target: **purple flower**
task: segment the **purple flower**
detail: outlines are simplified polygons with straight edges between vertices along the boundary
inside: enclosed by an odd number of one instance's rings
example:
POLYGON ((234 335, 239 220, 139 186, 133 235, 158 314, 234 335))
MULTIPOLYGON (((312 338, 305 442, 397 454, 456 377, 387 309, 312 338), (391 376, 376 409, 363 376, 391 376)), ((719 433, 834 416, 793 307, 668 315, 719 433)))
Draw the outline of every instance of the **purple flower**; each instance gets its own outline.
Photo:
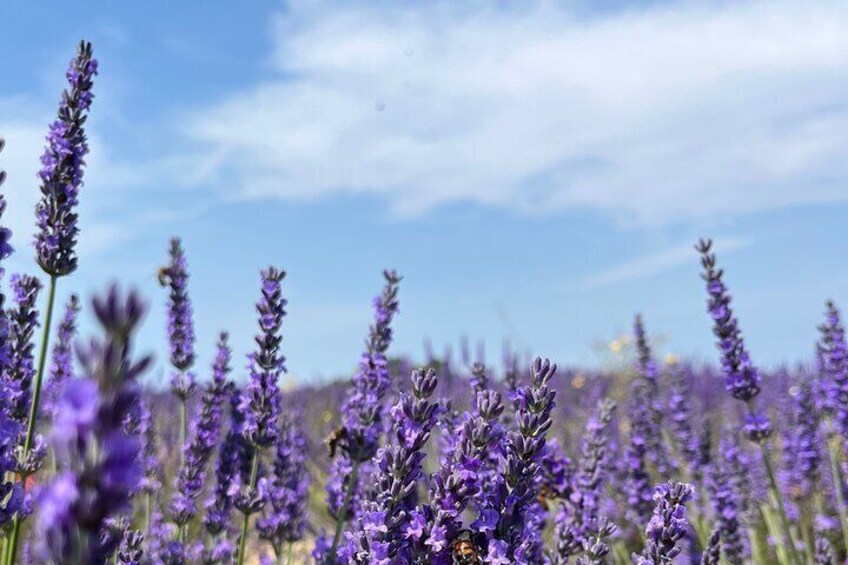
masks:
POLYGON ((137 435, 141 444, 140 458, 142 471, 142 477, 138 489, 150 497, 158 492, 162 485, 162 478, 163 470, 158 451, 155 421, 144 398, 140 398, 135 410, 137 414, 138 426, 137 435))
POLYGON ((492 565, 509 565, 514 562, 508 557, 509 548, 506 542, 501 540, 492 540, 489 544, 489 548, 486 557, 486 563, 492 565))
POLYGON ((10 321, 11 348, 10 355, 10 363, 7 369, 7 378, 13 394, 10 415, 15 421, 25 424, 29 414, 32 391, 32 383, 35 372, 33 353, 34 346, 33 335, 39 324, 38 319, 39 315, 35 305, 42 286, 38 279, 30 275, 12 275, 11 281, 15 302, 14 308, 10 309, 7 314, 10 321))
POLYGON ((686 516, 686 504, 692 497, 694 490, 692 486, 684 483, 669 483, 657 485, 654 495, 655 507, 653 515, 646 529, 647 544, 642 554, 633 556, 634 565, 660 565, 671 564, 676 556, 681 552, 681 547, 677 544, 688 534, 689 526, 686 516))
POLYGON ((255 338, 258 348, 249 358, 250 381, 242 398, 242 409, 246 415, 242 431, 244 438, 257 448, 264 448, 273 445, 278 435, 278 419, 280 411, 280 394, 277 382, 280 376, 285 370, 285 359, 280 352, 282 320, 285 315, 287 302, 282 296, 281 283, 286 273, 271 267, 262 273, 261 299, 256 306, 259 316, 260 333, 255 338))
POLYGON ((659 374, 659 369, 650 349, 641 316, 636 315, 634 326, 634 333, 637 355, 637 373, 638 377, 634 382, 631 406, 631 433, 640 435, 644 443, 647 457, 656 469, 658 475, 665 476, 669 475, 673 467, 662 436, 662 425, 664 409, 660 401, 658 380, 659 374))
POLYGON ((74 377, 73 362, 73 342, 76 332, 76 321, 80 308, 79 299, 76 294, 72 294, 69 299, 63 316, 59 324, 57 332, 57 341, 52 350, 52 362, 48 380, 44 387, 42 405, 45 413, 51 420, 55 415, 55 406, 65 382, 74 377))
POLYGON ((806 381, 792 387, 794 394, 792 412, 784 439, 783 452, 786 480, 790 497, 796 501, 801 501, 812 495, 818 480, 822 454, 821 438, 819 432, 819 422, 810 383, 806 381))
POLYGON ((138 530, 131 529, 127 528, 124 532, 117 553, 116 563, 119 565, 141 565, 143 554, 142 546, 144 541, 144 535, 138 530))
POLYGON ((299 540, 303 537, 306 525, 305 518, 308 494, 309 478, 306 467, 307 453, 306 437, 290 419, 285 419, 276 446, 272 473, 268 487, 268 500, 264 510, 264 515, 256 522, 260 537, 271 542, 276 554, 280 554, 284 545, 299 540))
POLYGON ((411 561, 410 539, 405 534, 411 523, 410 512, 415 506, 415 489, 422 474, 423 450, 435 425, 441 407, 439 403, 430 401, 438 382, 434 370, 416 370, 411 374, 412 394, 401 393, 399 402, 392 408, 394 444, 383 448, 378 452, 376 464, 377 469, 374 501, 367 505, 368 510, 362 518, 360 531, 355 533, 358 553, 371 551, 371 563, 375 558, 373 551, 374 546, 384 548, 392 563, 406 563, 411 561))
POLYGON ((552 424, 551 413, 555 405, 555 393, 550 387, 550 381, 556 371, 556 365, 537 357, 531 368, 531 384, 527 387, 519 387, 515 401, 517 429, 510 432, 507 439, 507 449, 502 488, 492 487, 499 494, 492 501, 493 507, 499 511, 501 517, 495 538, 507 543, 506 556, 516 563, 526 562, 518 553, 525 534, 526 518, 532 504, 537 499, 536 478, 546 444, 546 434, 552 424))
POLYGON ((837 565, 838 561, 833 547, 829 540, 825 537, 820 537, 816 540, 815 547, 814 561, 815 565, 837 565))
POLYGON ((734 488, 733 476, 729 468, 735 455, 733 442, 727 438, 721 442, 721 453, 719 458, 713 465, 708 478, 708 486, 711 500, 716 518, 716 527, 721 536, 721 544, 725 559, 732 565, 738 565, 744 562, 746 551, 741 530, 738 494, 734 488))
POLYGON ((676 365, 671 369, 671 387, 668 402, 668 412, 674 446, 682 456, 686 466, 694 472, 697 462, 697 446, 692 427, 691 386, 691 367, 676 365))
POLYGON ((363 469, 376 454, 383 429, 383 402, 389 383, 388 363, 385 354, 392 340, 391 322, 398 310, 398 286, 401 279, 394 271, 384 271, 385 285, 381 294, 374 299, 374 321, 370 328, 366 352, 362 355, 358 371, 352 381, 347 395, 341 407, 342 419, 340 455, 332 461, 326 486, 328 511, 337 523, 337 533, 332 543, 321 542, 320 546, 328 548, 326 554, 321 554, 317 559, 331 563, 335 562, 335 554, 345 522, 356 517, 361 506, 361 477, 367 474, 368 469, 363 469))
POLYGON ((703 551, 700 563, 702 565, 719 565, 720 561, 720 554, 722 545, 721 540, 721 529, 717 526, 713 530, 703 551))
POLYGON ((586 426, 586 432, 581 443, 581 455, 571 491, 564 499, 561 509, 556 516, 555 538, 557 556, 562 563, 567 563, 570 557, 582 551, 592 533, 588 527, 598 521, 604 483, 607 478, 607 461, 609 434, 609 428, 617 405, 607 398, 599 402, 597 416, 590 418, 586 426))
POLYGON ((227 397, 228 387, 227 379, 231 354, 228 342, 228 336, 225 332, 220 334, 217 349, 217 353, 213 367, 213 379, 203 392, 201 413, 197 417, 190 442, 185 446, 184 461, 178 474, 170 508, 174 520, 179 527, 185 526, 196 514, 196 499, 201 493, 205 480, 206 467, 217 444, 220 434, 222 405, 227 397))
POLYGON ((215 538, 225 532, 227 526, 231 521, 230 517, 233 507, 233 497, 242 482, 248 480, 247 474, 249 471, 252 448, 245 440, 242 434, 241 429, 244 420, 239 408, 241 394, 236 390, 232 390, 230 404, 231 422, 226 436, 220 447, 215 469, 215 485, 205 505, 205 513, 203 519, 203 523, 209 533, 215 538))
POLYGON ((78 203, 79 190, 83 183, 83 169, 88 147, 84 126, 93 97, 91 90, 98 66, 97 61, 92 58, 92 47, 90 43, 83 41, 66 74, 70 86, 63 93, 56 121, 51 125, 47 138, 47 145, 41 159, 42 167, 39 173, 42 197, 36 207, 38 233, 34 236, 37 261, 44 271, 54 277, 62 276, 72 273, 77 267, 76 245, 78 232, 76 207, 78 203))
POLYGON ((485 500, 483 493, 485 486, 494 484, 499 477, 490 474, 490 470, 484 466, 484 461, 493 454, 501 453, 498 447, 505 436, 499 421, 504 411, 500 393, 490 390, 478 390, 475 395, 475 408, 473 414, 466 413, 459 430, 447 430, 447 433, 457 435, 454 450, 445 458, 439 471, 431 476, 430 498, 433 517, 421 552, 428 552, 438 562, 449 559, 453 544, 468 531, 463 531, 462 516, 475 500, 474 509, 478 511, 478 517, 471 525, 472 530, 489 539, 493 536, 501 515, 496 509, 483 507, 485 500))
POLYGON ((760 375, 751 361, 731 306, 731 297, 722 279, 724 271, 716 267, 716 257, 712 250, 712 240, 700 240, 696 248, 701 255, 701 261, 704 271, 702 277, 706 283, 708 311, 713 321, 713 331, 717 339, 717 346, 721 353, 721 364, 725 377, 725 388, 734 397, 746 403, 748 414, 743 430, 750 441, 761 442, 771 434, 771 426, 767 417, 757 412, 754 400, 760 391, 760 375))
POLYGON ((150 364, 150 357, 134 363, 129 359, 131 334, 144 310, 133 293, 124 299, 113 287, 105 300, 94 299, 94 311, 99 313, 101 326, 107 331, 105 341, 93 340, 88 348, 79 352, 86 378, 70 380, 66 383, 57 407, 56 422, 52 439, 62 470, 40 493, 37 505, 38 515, 35 526, 39 557, 42 561, 103 563, 114 553, 120 540, 117 535, 102 535, 112 528, 113 520, 126 510, 141 475, 136 438, 125 433, 124 424, 130 412, 139 400, 135 378, 150 364), (116 327, 125 328, 123 333, 109 332, 116 327))
MULTIPOLYGON (((4 261, 12 254, 14 250, 10 243, 12 232, 8 227, 0 226, 0 262, 4 261)), ((0 193, 0 218, 4 214, 7 204, 4 196, 0 193)), ((7 177, 6 172, 0 168, 0 188, 3 185, 7 177)), ((0 136, 0 154, 5 147, 5 140, 0 136)), ((5 271, 0 267, 0 279, 4 275, 5 271)))
POLYGON ((819 326, 820 338, 818 344, 818 348, 820 363, 820 369, 824 382, 826 397, 825 407, 828 413, 833 415, 836 421, 838 429, 843 436, 848 436, 848 345, 846 345, 845 331, 840 318, 840 313, 833 301, 827 301, 826 306, 826 312, 825 321, 819 326))
POLYGON ((192 317, 193 313, 187 286, 189 275, 184 251, 180 239, 175 237, 171 239, 169 252, 170 260, 168 265, 160 270, 159 281, 163 286, 167 285, 169 292, 167 312, 167 328, 170 350, 170 361, 176 371, 171 380, 172 391, 183 401, 194 392, 194 376, 189 370, 193 366, 195 357, 194 350, 195 337, 192 317))

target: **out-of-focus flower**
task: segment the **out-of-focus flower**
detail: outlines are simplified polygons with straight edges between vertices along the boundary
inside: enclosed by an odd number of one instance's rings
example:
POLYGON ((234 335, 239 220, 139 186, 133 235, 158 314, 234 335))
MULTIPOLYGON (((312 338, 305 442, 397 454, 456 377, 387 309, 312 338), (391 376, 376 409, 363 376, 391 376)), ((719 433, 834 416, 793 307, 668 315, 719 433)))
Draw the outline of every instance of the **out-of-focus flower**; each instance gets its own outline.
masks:
POLYGON ((39 558, 46 563, 104 563, 116 551, 121 535, 103 535, 116 527, 112 520, 128 508, 129 501, 141 475, 138 440, 124 431, 124 422, 139 399, 136 379, 150 364, 149 356, 133 363, 130 358, 130 337, 143 312, 140 302, 132 293, 125 298, 113 287, 105 299, 94 298, 94 306, 106 335, 105 339, 92 341, 87 349, 79 350, 85 377, 67 381, 59 401, 52 440, 62 470, 39 494, 35 527, 39 558), (109 330, 121 326, 125 332, 115 333, 109 330))

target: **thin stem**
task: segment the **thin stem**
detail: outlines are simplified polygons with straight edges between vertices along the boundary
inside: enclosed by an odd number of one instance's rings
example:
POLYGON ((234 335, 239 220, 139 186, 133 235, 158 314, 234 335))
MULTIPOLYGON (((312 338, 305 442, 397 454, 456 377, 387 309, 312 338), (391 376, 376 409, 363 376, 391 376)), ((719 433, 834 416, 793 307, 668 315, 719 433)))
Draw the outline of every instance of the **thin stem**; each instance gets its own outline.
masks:
POLYGON ((346 486, 344 499, 337 522, 334 536, 334 540, 328 555, 333 556, 334 562, 337 549, 340 542, 350 504, 352 501, 353 493, 358 479, 359 461, 355 461, 350 474, 348 477, 348 482, 346 486))
MULTIPOLYGON (((28 457, 33 442, 40 400, 43 377, 46 362, 57 283, 57 275, 51 275, 49 279, 48 301, 45 313, 40 352, 35 381, 33 386, 31 403, 28 420, 23 452, 24 462, 28 457)), ((18 512, 14 519, 13 529, 6 561, 7 565, 11 565, 15 562, 20 535, 22 517, 18 512)), ((21 483, 26 484, 27 474, 21 471, 21 483)))
MULTIPOLYGON (((237 565, 243 565, 246 548, 246 540, 248 531, 249 517, 249 512, 243 512, 244 517, 242 526, 241 535, 239 542, 238 551, 237 565)), ((255 448, 252 460, 250 483, 250 490, 255 489, 257 482, 259 458, 259 450, 255 448)))
POLYGON ((149 539, 149 534, 150 530, 151 520, 152 494, 148 491, 145 495, 145 537, 149 539))
POLYGON ((290 542, 288 544, 286 565, 292 565, 293 553, 293 544, 294 543, 290 542))
POLYGON ((831 466, 832 476, 835 488, 837 500, 837 508, 840 519, 841 530, 843 539, 843 546, 848 552, 848 512, 846 512, 846 503, 839 462, 839 454, 841 437, 835 433, 829 440, 829 453, 831 466))
POLYGON ((783 501, 778 488, 770 459, 768 450, 765 444, 761 442, 760 444, 762 458, 769 484, 769 489, 777 510, 783 539, 780 540, 780 545, 788 545, 788 552, 789 558, 792 563, 801 563, 793 539, 783 501))
MULTIPOLYGON (((179 454, 181 467, 184 463, 186 442, 188 435, 187 401, 187 399, 182 394, 179 396, 180 400, 180 426, 179 430, 180 434, 180 452, 179 454)), ((185 377, 181 377, 181 379, 185 377)))

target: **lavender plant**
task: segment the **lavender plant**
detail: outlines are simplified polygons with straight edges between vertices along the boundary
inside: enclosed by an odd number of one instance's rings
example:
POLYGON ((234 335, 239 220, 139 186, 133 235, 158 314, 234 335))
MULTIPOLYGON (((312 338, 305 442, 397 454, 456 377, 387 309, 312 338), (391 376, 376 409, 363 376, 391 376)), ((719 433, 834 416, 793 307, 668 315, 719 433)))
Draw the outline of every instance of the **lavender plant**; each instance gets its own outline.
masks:
POLYGON ((314 556, 320 562, 335 563, 340 541, 346 524, 359 515, 362 494, 361 479, 363 465, 367 467, 377 452, 383 427, 383 401, 389 382, 388 364, 386 353, 392 341, 391 323, 398 310, 398 286, 401 279, 394 271, 384 271, 385 285, 381 294, 374 299, 374 321, 371 326, 365 352, 361 357, 359 370, 352 380, 348 395, 341 407, 343 422, 337 433, 338 457, 332 462, 326 487, 328 511, 336 523, 335 532, 331 542, 325 538, 319 539, 314 556))
POLYGON ((145 310, 135 293, 123 296, 113 287, 105 297, 95 299, 93 305, 104 335, 79 352, 86 377, 68 381, 60 398, 51 440, 60 459, 59 471, 41 492, 37 503, 38 513, 35 526, 38 556, 43 563, 105 563, 116 552, 118 536, 109 530, 114 527, 110 519, 117 518, 129 509, 130 493, 141 472, 137 457, 138 441, 124 432, 123 421, 138 399, 137 377, 145 371, 151 359, 145 356, 136 362, 130 358, 133 333, 145 310))
POLYGON ((241 426, 241 433, 245 441, 249 443, 252 453, 250 476, 235 504, 244 516, 238 548, 237 565, 244 563, 250 516, 260 510, 267 498, 265 477, 259 478, 259 464, 262 451, 274 445, 279 439, 278 421, 280 410, 280 394, 277 382, 279 377, 285 370, 285 358, 280 354, 281 328, 287 302, 282 295, 281 282, 286 274, 272 266, 261 273, 261 295, 256 307, 260 332, 255 338, 257 349, 249 358, 250 380, 242 397, 239 409, 243 411, 245 419, 241 426))
MULTIPOLYGON (((575 369, 557 372, 554 363, 539 358, 523 367, 514 351, 506 346, 502 373, 486 363, 484 346, 463 337, 457 361, 428 349, 425 369, 408 357, 389 358, 400 276, 387 270, 363 356, 350 384, 305 385, 289 391, 283 387, 282 324, 287 305, 282 293, 283 272, 272 267, 262 272, 256 343, 248 359, 248 381, 230 380, 231 349, 227 333, 219 334, 209 379, 195 383, 195 331, 185 255, 179 237, 171 240, 168 265, 159 273, 169 292, 166 323, 171 390, 162 391, 138 381, 151 359, 134 360, 133 349, 144 307, 136 293, 121 294, 114 288, 91 304, 103 337, 76 346, 81 363, 72 362, 80 301, 72 294, 60 321, 43 389, 57 280, 77 270, 77 207, 88 148, 84 129, 97 67, 89 44, 83 43, 69 70, 57 120, 51 126, 42 165, 35 248, 37 261, 47 276, 44 308, 38 302, 42 283, 34 277, 16 274, 0 291, 0 535, 2 563, 85 563, 233 565, 307 562, 309 553, 320 564, 354 563, 426 565, 752 563, 842 563, 848 551, 848 510, 844 493, 848 428, 848 347, 837 307, 828 301, 816 351, 816 365, 767 372, 752 363, 710 241, 698 243, 723 380, 708 366, 658 362, 638 316, 632 338, 635 371, 575 369), (52 465, 41 465, 49 437, 52 465), (43 331, 40 350, 33 341, 39 325, 43 331), (332 429, 328 453, 320 440, 332 429), (615 405, 627 407, 624 417, 615 415, 615 405)), ((3 262, 12 254, 10 230, 0 225, 0 285, 4 280, 3 262)), ((0 194, 0 220, 7 204, 0 194)))
POLYGON ((194 376, 190 369, 194 363, 194 342, 193 313, 187 287, 188 279, 187 263, 181 240, 175 237, 171 239, 168 264, 159 271, 159 283, 169 288, 167 330, 170 349, 170 361, 174 371, 171 380, 171 390, 180 401, 180 445, 184 445, 188 436, 189 421, 187 411, 187 401, 194 394, 195 388, 194 376))

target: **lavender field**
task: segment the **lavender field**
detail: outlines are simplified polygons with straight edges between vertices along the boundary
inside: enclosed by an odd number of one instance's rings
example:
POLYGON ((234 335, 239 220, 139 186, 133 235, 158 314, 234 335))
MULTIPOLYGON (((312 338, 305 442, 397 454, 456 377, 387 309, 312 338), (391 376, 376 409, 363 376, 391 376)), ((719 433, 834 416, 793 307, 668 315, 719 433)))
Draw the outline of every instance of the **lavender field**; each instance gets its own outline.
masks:
POLYGON ((34 256, 40 273, 3 275, 0 301, 0 461, 2 476, 0 563, 75 564, 493 564, 722 564, 833 565, 846 562, 848 547, 848 345, 838 305, 821 295, 820 326, 807 335, 809 358, 791 367, 763 370, 744 340, 745 319, 737 318, 730 292, 735 272, 724 273, 720 241, 692 240, 689 259, 702 273, 688 282, 703 296, 701 331, 716 344, 707 361, 661 355, 651 311, 619 313, 633 328, 614 345, 622 363, 590 370, 506 345, 496 356, 462 346, 457 354, 429 351, 423 359, 396 348, 394 324, 404 315, 404 272, 373 272, 372 320, 360 328, 364 343, 356 372, 339 381, 284 386, 288 348, 286 265, 270 265, 255 273, 253 335, 196 325, 192 296, 206 282, 191 275, 192 252, 177 235, 161 235, 161 268, 148 287, 130 288, 121 281, 84 297, 68 292, 68 281, 78 269, 78 244, 87 237, 78 217, 90 157, 86 119, 97 110, 98 61, 92 44, 82 41, 70 64, 56 117, 47 131, 39 176, 34 236, 0 227, 0 261, 16 255, 34 256), (157 387, 151 374, 154 360, 137 338, 143 325, 158 325, 169 383, 157 387), (153 302, 165 304, 166 320, 147 315, 153 302), (77 323, 83 312, 97 321, 92 334, 77 323), (215 344, 213 356, 197 353, 201 341, 215 344), (232 353, 236 346, 251 349, 246 360, 232 353))

